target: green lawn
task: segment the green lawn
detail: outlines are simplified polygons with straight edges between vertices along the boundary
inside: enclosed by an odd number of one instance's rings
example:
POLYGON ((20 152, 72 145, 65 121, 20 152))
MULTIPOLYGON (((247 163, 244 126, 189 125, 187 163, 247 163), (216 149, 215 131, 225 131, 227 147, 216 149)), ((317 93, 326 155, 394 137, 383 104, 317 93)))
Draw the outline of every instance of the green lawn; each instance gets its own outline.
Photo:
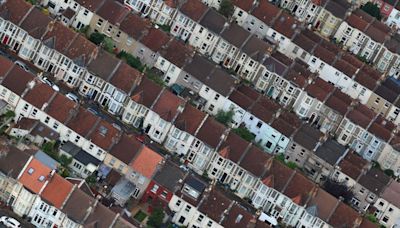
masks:
POLYGON ((141 211, 139 211, 135 214, 134 218, 140 222, 142 222, 147 216, 145 213, 140 210, 141 211))

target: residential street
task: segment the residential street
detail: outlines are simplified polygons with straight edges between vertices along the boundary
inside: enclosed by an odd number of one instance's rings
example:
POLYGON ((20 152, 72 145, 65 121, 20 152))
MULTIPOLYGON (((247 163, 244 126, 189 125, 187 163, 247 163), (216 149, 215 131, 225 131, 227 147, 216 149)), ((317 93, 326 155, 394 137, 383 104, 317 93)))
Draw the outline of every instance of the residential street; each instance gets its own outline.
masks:
MULTIPOLYGON (((11 211, 7 209, 1 208, 0 209, 0 217, 3 216, 8 216, 12 217, 16 219, 21 223, 21 227, 24 228, 32 228, 35 227, 31 224, 25 221, 21 218, 16 215, 11 211)), ((0 228, 5 228, 5 226, 1 224, 0 223, 0 228)))

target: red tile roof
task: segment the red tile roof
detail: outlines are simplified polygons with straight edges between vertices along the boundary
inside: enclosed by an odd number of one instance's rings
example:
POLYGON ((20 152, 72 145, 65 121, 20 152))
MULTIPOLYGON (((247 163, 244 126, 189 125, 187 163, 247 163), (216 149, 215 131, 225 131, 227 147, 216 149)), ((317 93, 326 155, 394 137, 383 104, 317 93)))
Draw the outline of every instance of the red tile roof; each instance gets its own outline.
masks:
POLYGON ((198 0, 190 0, 188 1, 187 1, 181 6, 179 10, 185 15, 191 19, 196 22, 198 22, 208 9, 207 5, 205 5, 202 1, 198 0))
POLYGON ((51 169, 40 162, 40 161, 33 158, 26 167, 22 174, 19 178, 18 180, 23 186, 36 194, 37 194, 41 191, 49 177, 52 171, 52 169, 51 169))
POLYGON ((95 126, 95 130, 88 136, 89 141, 90 140, 96 145, 105 150, 109 150, 111 146, 117 143, 120 132, 120 130, 119 130, 114 127, 108 122, 104 120, 102 120, 95 126))
POLYGON ((130 14, 129 13, 121 23, 119 27, 121 31, 125 32, 129 36, 136 40, 137 40, 143 36, 147 30, 147 29, 151 27, 151 23, 149 20, 142 18, 138 15, 134 14, 130 14))
POLYGON ((79 107, 77 114, 68 122, 67 127, 74 131, 78 134, 84 137, 92 130, 95 125, 100 119, 92 113, 81 107, 79 107))
POLYGON ((142 78, 142 73, 126 64, 127 63, 121 63, 116 71, 113 75, 109 82, 117 88, 123 91, 127 94, 129 95, 130 93, 140 80, 141 76, 142 78))
POLYGON ((297 172, 296 173, 290 181, 286 187, 283 193, 290 198, 297 204, 303 206, 309 199, 309 197, 315 187, 316 187, 314 183, 310 180, 301 174, 297 172))
POLYGON ((218 189, 213 188, 210 192, 207 198, 202 202, 198 208, 199 211, 206 215, 213 220, 217 222, 219 222, 223 216, 224 215, 224 211, 228 209, 232 201, 231 199, 230 199, 220 191, 216 190, 218 189))
POLYGON ((162 90, 162 87, 150 80, 145 77, 143 77, 141 83, 137 86, 132 94, 131 99, 137 103, 141 104, 148 108, 152 105, 162 90))
POLYGON ((154 105, 154 106, 152 110, 156 113, 163 119, 168 122, 170 122, 175 118, 179 111, 179 108, 184 106, 185 102, 182 98, 180 98, 169 91, 168 90, 164 90, 159 98, 154 105))
POLYGON ((97 15, 108 21, 113 25, 116 25, 120 23, 129 12, 129 11, 124 5, 117 1, 113 0, 106 0, 104 3, 96 12, 97 15))
POLYGON ((330 218, 328 223, 334 227, 353 227, 357 222, 361 222, 361 216, 354 210, 349 206, 345 204, 341 201, 335 211, 330 218))
POLYGON ((214 119, 210 117, 209 116, 203 124, 196 136, 199 139, 213 148, 216 148, 221 140, 221 136, 225 133, 226 127, 214 119))
POLYGON ((50 103, 46 110, 46 113, 61 123, 65 123, 70 117, 73 113, 76 106, 77 108, 77 104, 61 94, 57 94, 53 100, 50 103))
POLYGON ((226 159, 228 159, 234 162, 234 163, 238 163, 240 160, 242 156, 246 151, 250 143, 243 139, 238 135, 232 131, 231 131, 225 141, 224 141, 219 149, 219 154, 226 159))
POLYGON ((192 47, 188 45, 186 45, 182 42, 174 39, 168 44, 167 48, 163 51, 162 51, 161 55, 170 62, 174 64, 176 66, 180 68, 184 66, 184 64, 188 62, 193 56, 194 55, 194 51, 192 47))
POLYGON ((293 16, 284 11, 282 11, 282 12, 278 18, 277 18, 272 26, 272 28, 281 34, 282 34, 286 37, 287 37, 291 39, 295 33, 295 29, 299 27, 300 26, 300 22, 296 20, 293 16))
POLYGON ((37 108, 40 109, 44 106, 43 105, 49 102, 51 97, 56 93, 51 87, 46 84, 42 82, 38 81, 34 87, 30 90, 28 91, 24 97, 24 101, 25 100, 37 108))
POLYGON ((344 116, 352 102, 352 98, 346 94, 342 92, 338 89, 336 89, 333 93, 326 101, 324 104, 332 109, 336 111, 343 116, 344 116))
POLYGON ((136 172, 137 172, 151 180, 153 176, 157 170, 157 168, 163 159, 163 157, 157 153, 146 146, 144 146, 139 153, 135 158, 131 165, 132 169, 136 172))
POLYGON ((315 207, 317 210, 318 217, 327 222, 336 206, 339 200, 322 189, 320 187, 312 196, 309 203, 308 202, 308 207, 315 207))
POLYGON ((373 21, 373 17, 368 14, 362 10, 360 9, 356 9, 350 16, 346 18, 346 22, 351 26, 363 32, 367 27, 369 23, 373 21))
POLYGON ((387 141, 391 138, 391 134, 392 132, 396 127, 396 125, 392 122, 383 118, 382 116, 378 116, 371 125, 368 130, 370 132, 376 136, 380 138, 385 141, 387 141))
POLYGON ((140 43, 141 43, 145 46, 150 49, 154 52, 158 52, 159 51, 167 44, 170 39, 170 38, 167 33, 166 33, 159 29, 154 28, 150 28, 152 29, 149 29, 147 34, 141 39, 140 38, 140 43))
POLYGON ((34 79, 34 75, 25 71, 19 67, 15 65, 9 72, 6 77, 1 83, 2 85, 16 94, 20 96, 22 95, 22 94, 25 90, 28 83, 34 79))
POLYGON ((248 151, 244 156, 239 164, 240 166, 251 173, 257 177, 259 177, 263 174, 266 169, 266 166, 269 159, 271 159, 271 155, 268 154, 263 151, 257 147, 253 145, 252 145, 250 149, 248 151))
POLYGON ((70 45, 67 50, 64 51, 63 54, 70 58, 76 63, 81 66, 83 66, 87 65, 90 59, 94 57, 97 53, 97 46, 81 35, 78 35, 70 45))
POLYGON ((280 162, 276 160, 272 160, 272 164, 269 164, 268 171, 267 171, 262 179, 263 183, 270 187, 271 187, 280 192, 282 191, 288 182, 290 178, 295 171, 289 168, 280 162))
POLYGON ((133 159, 138 153, 142 147, 142 143, 137 140, 134 135, 131 135, 123 134, 119 142, 110 150, 110 154, 121 161, 122 162, 126 164, 130 164, 133 159))
POLYGON ((364 159, 356 153, 354 152, 350 152, 342 159, 338 165, 340 168, 341 172, 342 172, 351 178, 355 180, 360 176, 364 167, 368 164, 367 160, 364 159))
POLYGON ((349 77, 351 78, 356 72, 358 68, 354 66, 350 63, 349 63, 345 60, 339 60, 335 62, 334 67, 345 74, 349 77))
POLYGON ((76 35, 78 34, 71 29, 65 26, 60 22, 56 21, 57 22, 51 22, 49 26, 47 31, 42 40, 46 45, 60 52, 63 52, 65 48, 69 46, 69 45, 74 39, 76 35))
POLYGON ((254 0, 232 0, 232 3, 236 6, 240 8, 245 11, 249 12, 253 6, 253 4, 254 0))
POLYGON ((258 7, 257 7, 252 11, 252 15, 254 16, 269 26, 272 25, 273 19, 279 14, 281 10, 277 7, 267 1, 260 1, 258 7))
POLYGON ((305 90, 306 90, 308 94, 317 99, 323 102, 334 89, 335 87, 331 84, 318 77, 311 83, 307 86, 305 90))
POLYGON ((66 180, 58 174, 54 174, 50 179, 48 183, 41 194, 41 197, 47 202, 59 209, 60 209, 63 204, 72 190, 73 184, 66 180))
POLYGON ((20 27, 30 34, 33 38, 40 39, 46 31, 47 29, 47 25, 53 20, 48 16, 44 14, 43 14, 39 8, 33 8, 28 15, 28 16, 25 17, 20 25, 20 27))
POLYGON ((205 113, 192 106, 188 103, 187 103, 182 113, 179 114, 176 119, 174 125, 179 129, 188 133, 192 135, 194 135, 195 132, 199 127, 201 123, 207 115, 205 113))
POLYGON ((2 56, 0 56, 0 77, 4 77, 6 74, 11 68, 14 64, 12 63, 14 62, 12 62, 6 58, 2 56))
POLYGON ((314 55, 321 59, 323 61, 328 64, 332 64, 336 57, 336 53, 331 52, 329 49, 327 49, 321 45, 320 45, 316 47, 314 51, 314 55))
POLYGON ((95 11, 101 6, 104 1, 105 0, 74 0, 82 6, 89 10, 90 11, 95 11))
POLYGON ((279 115, 279 117, 272 122, 271 126, 275 129, 280 132, 287 137, 289 137, 293 134, 295 130, 299 128, 301 124, 301 120, 293 113, 285 111, 279 115))
POLYGON ((6 20, 10 21, 14 24, 18 25, 23 18, 28 12, 32 5, 23 0, 13 0, 9 1, 5 1, 0 7, 0 16, 6 20))
POLYGON ((235 227, 241 227, 245 228, 246 227, 254 227, 250 224, 254 224, 256 221, 255 215, 252 213, 248 211, 238 203, 236 203, 230 208, 229 213, 224 220, 222 224, 225 227, 230 227, 234 228, 235 227))
POLYGON ((348 118, 354 123, 364 128, 366 128, 372 120, 376 114, 366 106, 361 104, 360 104, 347 114, 347 118, 348 118))

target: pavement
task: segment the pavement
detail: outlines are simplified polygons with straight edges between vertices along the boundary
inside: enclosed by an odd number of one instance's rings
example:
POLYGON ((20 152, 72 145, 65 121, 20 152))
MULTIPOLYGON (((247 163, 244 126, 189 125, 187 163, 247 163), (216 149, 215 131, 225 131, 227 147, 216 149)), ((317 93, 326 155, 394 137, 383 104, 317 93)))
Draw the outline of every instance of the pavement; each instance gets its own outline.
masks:
MULTIPOLYGON (((0 208, 0 217, 5 216, 11 217, 15 219, 21 223, 21 227, 24 228, 32 228, 36 227, 34 226, 17 215, 7 208, 0 208)), ((0 228, 5 228, 7 227, 2 224, 0 224, 0 228)))

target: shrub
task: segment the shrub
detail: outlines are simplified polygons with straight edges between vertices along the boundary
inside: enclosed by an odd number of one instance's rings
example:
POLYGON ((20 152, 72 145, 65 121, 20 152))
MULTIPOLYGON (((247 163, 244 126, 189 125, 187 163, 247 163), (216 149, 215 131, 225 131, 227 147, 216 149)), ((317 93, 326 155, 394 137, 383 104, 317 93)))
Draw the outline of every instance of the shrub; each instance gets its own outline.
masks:
POLYGON ((229 19, 230 15, 231 17, 234 11, 234 7, 231 1, 232 0, 222 0, 220 4, 219 12, 226 17, 228 17, 229 19))
POLYGON ((97 32, 93 32, 95 33, 90 34, 89 40, 94 43, 94 44, 99 45, 104 41, 105 37, 105 35, 97 32))
POLYGON ((361 9, 373 17, 374 17, 379 20, 381 20, 382 16, 381 15, 379 6, 377 4, 370 2, 368 2, 362 6, 361 5, 361 9))
POLYGON ((249 142, 251 142, 255 139, 255 135, 249 131, 246 127, 240 127, 232 130, 234 131, 234 132, 240 136, 240 137, 249 142))
POLYGON ((226 112, 222 110, 220 110, 217 112, 216 119, 217 121, 227 126, 228 125, 232 122, 233 117, 234 113, 232 110, 226 112))
POLYGON ((151 227, 161 227, 163 220, 163 219, 165 215, 163 209, 159 208, 155 208, 152 213, 149 217, 148 222, 147 220, 147 225, 151 227))

